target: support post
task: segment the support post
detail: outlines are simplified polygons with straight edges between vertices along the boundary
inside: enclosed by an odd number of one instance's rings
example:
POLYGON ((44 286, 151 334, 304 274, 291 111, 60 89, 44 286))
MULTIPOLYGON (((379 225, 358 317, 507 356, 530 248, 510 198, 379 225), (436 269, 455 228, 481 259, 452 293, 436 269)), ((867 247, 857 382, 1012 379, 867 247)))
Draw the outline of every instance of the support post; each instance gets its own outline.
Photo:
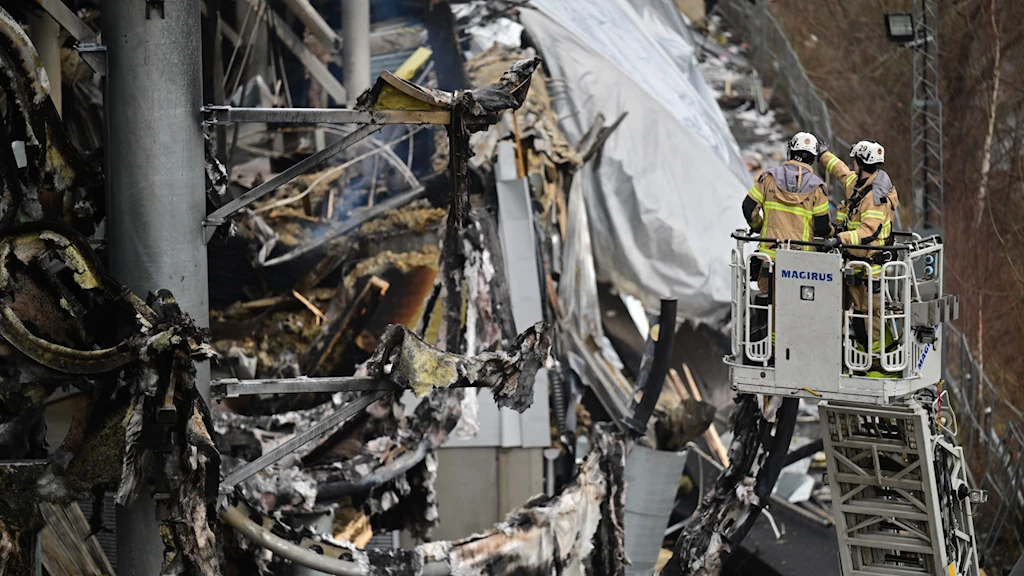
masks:
MULTIPOLYGON (((208 293, 207 260, 202 223, 205 216, 204 151, 201 123, 202 85, 200 0, 180 0, 176 2, 122 2, 102 13, 102 35, 107 46, 108 72, 105 99, 107 157, 108 262, 111 275, 140 296, 163 287, 172 291, 180 307, 202 325, 208 325, 208 293)), ((132 506, 117 508, 117 544, 119 572, 122 576, 151 576, 160 572, 163 554, 156 504, 145 488, 132 506)), ((196 382, 204 399, 209 397, 209 366, 200 364, 196 382)))
POLYGON ((48 13, 42 10, 35 10, 29 9, 26 14, 26 21, 28 25, 28 33, 47 75, 49 83, 49 94, 59 116, 63 116, 62 104, 61 59, 61 27, 48 13))
POLYGON ((371 84, 370 71, 370 47, 369 40, 370 18, 370 5, 369 0, 341 0, 343 37, 342 41, 343 63, 343 80, 347 95, 349 108, 354 106, 357 98, 371 84))
POLYGON ((926 234, 944 230, 944 186, 942 140, 942 104, 939 92, 939 52, 937 43, 938 35, 938 0, 915 0, 913 7, 915 31, 914 54, 914 85, 912 105, 911 132, 912 148, 911 153, 914 214, 914 228, 926 234))

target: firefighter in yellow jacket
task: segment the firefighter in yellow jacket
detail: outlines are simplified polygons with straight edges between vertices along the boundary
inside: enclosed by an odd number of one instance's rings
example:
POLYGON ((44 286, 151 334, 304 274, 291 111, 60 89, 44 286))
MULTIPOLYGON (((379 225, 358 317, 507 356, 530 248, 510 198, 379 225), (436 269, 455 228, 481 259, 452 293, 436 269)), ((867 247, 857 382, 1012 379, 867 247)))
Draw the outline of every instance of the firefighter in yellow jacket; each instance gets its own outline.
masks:
MULTIPOLYGON (((781 240, 798 240, 809 241, 816 237, 824 238, 832 234, 828 201, 823 180, 815 174, 812 166, 819 148, 818 139, 810 133, 800 132, 792 137, 788 145, 788 161, 779 166, 764 171, 750 189, 742 205, 744 216, 751 229, 760 232, 761 237, 781 240)), ((762 266, 757 278, 758 286, 762 293, 770 294, 774 303, 773 283, 766 268, 762 266)), ((758 250, 768 254, 774 261, 775 249, 773 244, 763 242, 758 250)))
MULTIPOLYGON (((884 163, 884 147, 872 140, 863 140, 853 146, 849 155, 853 160, 853 170, 823 146, 819 146, 819 160, 829 173, 844 185, 846 199, 837 210, 838 234, 824 243, 823 250, 830 251, 842 245, 880 246, 892 243, 892 224, 898 205, 898 194, 889 176, 881 167, 884 163)), ((867 312, 869 282, 872 289, 871 306, 873 316, 871 333, 872 353, 878 354, 883 346, 880 289, 881 265, 886 254, 879 251, 849 249, 848 256, 853 260, 867 261, 871 268, 871 278, 859 278, 858 285, 850 289, 850 300, 854 311, 863 314, 867 312)), ((867 330, 862 321, 854 321, 855 336, 864 344, 867 340, 867 330)))

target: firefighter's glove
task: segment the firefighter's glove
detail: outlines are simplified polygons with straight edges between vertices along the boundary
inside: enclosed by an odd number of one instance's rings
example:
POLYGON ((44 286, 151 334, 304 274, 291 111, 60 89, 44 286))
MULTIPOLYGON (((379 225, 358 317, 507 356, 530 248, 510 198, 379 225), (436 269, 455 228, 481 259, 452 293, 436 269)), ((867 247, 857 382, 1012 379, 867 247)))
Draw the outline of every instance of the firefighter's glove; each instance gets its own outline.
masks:
POLYGON ((823 244, 819 249, 819 251, 824 252, 831 252, 837 250, 841 245, 841 240, 837 237, 833 237, 825 240, 823 244))
POLYGON ((824 153, 828 151, 828 143, 822 140, 819 140, 816 147, 816 158, 820 158, 824 153))

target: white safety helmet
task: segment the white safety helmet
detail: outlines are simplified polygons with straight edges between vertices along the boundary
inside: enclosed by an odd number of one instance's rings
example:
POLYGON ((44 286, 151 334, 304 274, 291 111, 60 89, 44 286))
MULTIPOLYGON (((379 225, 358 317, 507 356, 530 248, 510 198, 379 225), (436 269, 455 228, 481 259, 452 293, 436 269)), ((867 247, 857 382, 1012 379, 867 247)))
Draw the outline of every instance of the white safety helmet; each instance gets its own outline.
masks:
POLYGON ((877 142, 872 140, 863 140, 853 145, 849 157, 857 159, 861 164, 870 165, 883 164, 885 159, 884 156, 884 147, 877 142))
POLYGON ((789 140, 788 148, 790 152, 797 152, 799 151, 808 152, 812 155, 816 155, 817 152, 818 142, 817 138, 812 134, 807 132, 798 132, 789 140))

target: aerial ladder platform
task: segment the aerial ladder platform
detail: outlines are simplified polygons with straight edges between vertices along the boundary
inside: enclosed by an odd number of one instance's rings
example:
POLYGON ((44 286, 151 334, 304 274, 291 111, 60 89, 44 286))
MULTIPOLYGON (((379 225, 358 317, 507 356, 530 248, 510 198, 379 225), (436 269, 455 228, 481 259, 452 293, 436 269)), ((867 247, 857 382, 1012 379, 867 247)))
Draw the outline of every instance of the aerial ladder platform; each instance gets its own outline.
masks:
POLYGON ((839 562, 843 576, 977 576, 979 572, 971 505, 985 501, 984 492, 970 488, 963 450, 956 442, 956 418, 942 385, 943 324, 958 317, 958 297, 944 293, 943 245, 940 237, 897 232, 893 245, 867 248, 875 255, 866 261, 847 257, 841 252, 818 252, 820 243, 763 238, 738 231, 732 257, 732 350, 724 360, 729 367, 732 388, 741 393, 817 401, 839 548, 839 562), (866 285, 869 303, 882 309, 857 312, 851 308, 849 292, 866 285), (762 294, 753 282, 761 269, 770 277, 770 294, 762 294), (881 342, 872 342, 873 324, 882 319, 881 342), (774 259, 753 247, 761 242, 777 251, 774 259), (877 282, 867 282, 874 264, 876 272, 877 282))

